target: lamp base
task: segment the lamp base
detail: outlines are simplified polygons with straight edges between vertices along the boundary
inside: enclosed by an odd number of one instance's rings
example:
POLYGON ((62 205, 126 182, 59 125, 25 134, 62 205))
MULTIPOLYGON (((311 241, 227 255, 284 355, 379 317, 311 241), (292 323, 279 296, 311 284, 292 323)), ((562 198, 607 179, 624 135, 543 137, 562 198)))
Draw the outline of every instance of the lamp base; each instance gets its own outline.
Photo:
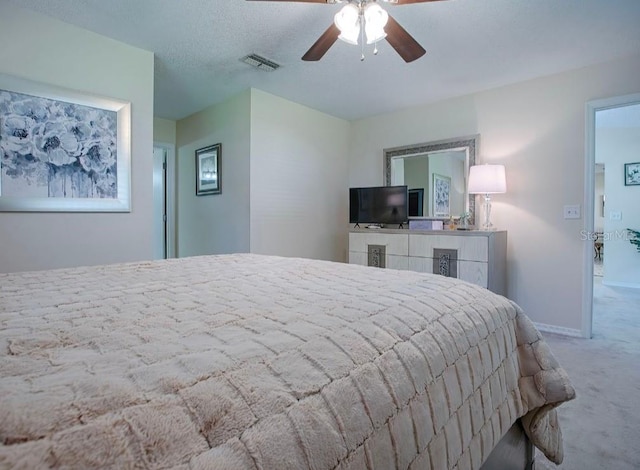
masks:
POLYGON ((486 231, 491 231, 496 230, 496 227, 490 222, 491 206, 490 195, 485 193, 484 197, 484 201, 483 205, 484 209, 484 221, 481 227, 481 230, 486 231))

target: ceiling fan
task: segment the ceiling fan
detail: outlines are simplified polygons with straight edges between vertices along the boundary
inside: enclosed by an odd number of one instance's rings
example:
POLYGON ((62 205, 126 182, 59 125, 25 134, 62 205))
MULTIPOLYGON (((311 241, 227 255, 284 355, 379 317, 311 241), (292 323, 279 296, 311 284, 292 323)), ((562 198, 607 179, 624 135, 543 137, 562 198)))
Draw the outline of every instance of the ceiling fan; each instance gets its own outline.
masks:
MULTIPOLYGON (((367 44, 376 44, 379 40, 386 39, 407 64, 425 55, 425 49, 380 6, 381 2, 397 5, 431 2, 439 0, 298 0, 248 0, 252 1, 282 1, 308 3, 325 3, 330 4, 345 3, 344 7, 335 15, 334 22, 320 37, 302 57, 303 61, 319 61, 338 39, 357 45, 359 35, 364 48, 365 36, 367 44)), ((363 54, 360 60, 365 60, 363 54)), ((376 47, 374 54, 378 53, 376 47)))

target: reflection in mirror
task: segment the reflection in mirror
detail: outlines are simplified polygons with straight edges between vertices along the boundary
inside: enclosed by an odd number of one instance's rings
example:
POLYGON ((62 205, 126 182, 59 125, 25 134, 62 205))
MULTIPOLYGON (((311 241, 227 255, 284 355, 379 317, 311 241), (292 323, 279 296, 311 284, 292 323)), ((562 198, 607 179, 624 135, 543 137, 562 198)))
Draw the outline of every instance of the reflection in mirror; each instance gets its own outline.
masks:
POLYGON ((467 193, 467 178, 469 167, 475 164, 475 156, 479 135, 400 147, 384 150, 385 185, 407 185, 409 189, 409 212, 410 218, 420 217, 448 219, 450 217, 459 218, 464 212, 469 213, 469 224, 475 225, 475 197, 467 193))

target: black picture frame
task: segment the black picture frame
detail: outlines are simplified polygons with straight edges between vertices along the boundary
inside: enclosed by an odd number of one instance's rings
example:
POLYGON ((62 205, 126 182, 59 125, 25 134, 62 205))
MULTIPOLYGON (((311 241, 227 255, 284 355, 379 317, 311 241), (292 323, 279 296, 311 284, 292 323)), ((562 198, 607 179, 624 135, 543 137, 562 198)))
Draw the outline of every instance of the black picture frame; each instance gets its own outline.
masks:
POLYGON ((640 185, 640 162, 633 163, 628 163, 624 164, 625 186, 640 185))
POLYGON ((195 150, 196 166, 196 195, 201 196, 221 193, 221 143, 195 150))

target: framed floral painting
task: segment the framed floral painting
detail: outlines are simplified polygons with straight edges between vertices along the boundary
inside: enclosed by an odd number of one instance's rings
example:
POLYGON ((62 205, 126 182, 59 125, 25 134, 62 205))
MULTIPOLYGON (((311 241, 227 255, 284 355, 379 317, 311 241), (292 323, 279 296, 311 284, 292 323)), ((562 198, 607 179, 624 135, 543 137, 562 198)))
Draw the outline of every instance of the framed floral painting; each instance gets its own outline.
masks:
POLYGON ((129 212, 131 208, 130 193, 130 103, 122 101, 94 96, 57 87, 0 74, 0 211, 52 212, 129 212))

